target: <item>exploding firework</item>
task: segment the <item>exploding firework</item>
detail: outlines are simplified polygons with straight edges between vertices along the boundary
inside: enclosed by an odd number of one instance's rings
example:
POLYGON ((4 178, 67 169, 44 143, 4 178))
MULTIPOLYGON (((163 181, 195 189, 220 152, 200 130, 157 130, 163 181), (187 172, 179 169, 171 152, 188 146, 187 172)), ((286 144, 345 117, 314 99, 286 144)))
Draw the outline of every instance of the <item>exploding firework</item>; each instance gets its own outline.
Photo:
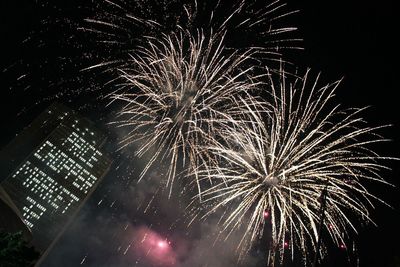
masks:
POLYGON ((206 149, 220 158, 219 164, 205 162, 196 172, 200 179, 212 180, 215 184, 202 192, 203 201, 211 203, 213 207, 204 217, 210 216, 219 209, 226 209, 221 218, 228 235, 238 228, 245 228, 245 233, 238 247, 242 252, 246 251, 252 243, 261 237, 264 230, 270 231, 271 239, 269 259, 269 265, 274 266, 276 252, 283 259, 285 251, 291 251, 292 258, 296 249, 303 254, 306 263, 308 254, 313 252, 323 254, 326 249, 318 247, 321 198, 322 192, 326 190, 324 203, 325 207, 325 218, 322 228, 338 246, 345 244, 347 236, 352 230, 356 231, 355 217, 371 223, 369 209, 373 207, 372 200, 382 201, 364 187, 369 181, 386 183, 378 174, 386 167, 379 163, 385 158, 378 155, 369 148, 372 144, 386 140, 375 133, 380 127, 368 127, 359 115, 363 109, 345 109, 332 105, 332 99, 339 81, 322 87, 318 86, 318 77, 312 82, 308 71, 304 77, 296 77, 281 70, 278 75, 268 71, 268 86, 269 90, 267 98, 268 107, 264 110, 249 108, 253 118, 243 124, 242 130, 225 132, 226 139, 218 145, 213 144, 206 149))
POLYGON ((120 69, 122 81, 119 85, 118 90, 112 94, 112 98, 123 105, 115 124, 129 131, 121 142, 123 147, 133 143, 138 144, 137 155, 142 156, 148 152, 152 154, 140 177, 158 160, 164 160, 168 166, 167 177, 167 185, 172 186, 179 163, 188 168, 196 166, 199 159, 206 157, 204 150, 200 149, 201 145, 207 144, 220 136, 220 131, 235 124, 241 114, 245 113, 246 107, 243 103, 251 103, 256 104, 256 100, 249 95, 258 83, 249 77, 252 67, 245 67, 247 61, 251 59, 252 52, 240 53, 236 50, 228 51, 223 45, 223 37, 208 38, 200 32, 194 37, 182 31, 179 35, 175 34, 165 35, 162 40, 148 39, 148 45, 131 56, 131 68, 120 69))

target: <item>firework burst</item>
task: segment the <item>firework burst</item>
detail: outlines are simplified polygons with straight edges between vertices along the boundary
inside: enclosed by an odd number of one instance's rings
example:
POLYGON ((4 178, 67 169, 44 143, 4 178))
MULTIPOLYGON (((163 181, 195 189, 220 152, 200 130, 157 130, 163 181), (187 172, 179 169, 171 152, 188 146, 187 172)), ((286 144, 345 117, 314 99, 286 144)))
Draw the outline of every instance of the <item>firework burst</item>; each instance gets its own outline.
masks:
MULTIPOLYGON (((210 216, 221 208, 225 208, 221 220, 228 235, 238 228, 245 227, 245 233, 238 248, 245 253, 249 245, 261 237, 264 230, 268 229, 271 233, 269 265, 273 267, 275 260, 275 253, 279 252, 280 260, 289 249, 293 255, 296 248, 303 254, 305 261, 310 252, 317 250, 318 228, 320 219, 321 193, 326 190, 326 208, 323 228, 337 245, 345 244, 345 238, 352 230, 356 231, 355 217, 365 221, 371 221, 368 210, 373 207, 372 200, 380 200, 365 188, 365 183, 369 181, 387 183, 377 174, 386 167, 379 163, 383 158, 369 149, 369 145, 386 140, 374 133, 381 127, 368 127, 359 114, 363 109, 342 109, 338 106, 332 106, 332 99, 339 81, 322 87, 318 86, 318 76, 313 82, 308 73, 303 77, 294 77, 281 70, 278 75, 268 72, 268 108, 263 110, 248 107, 253 119, 244 123, 242 130, 228 131, 223 135, 227 138, 217 145, 208 146, 207 150, 219 157, 219 164, 205 162, 196 172, 200 179, 212 180, 215 184, 202 192, 203 201, 212 203, 213 207, 204 217, 210 216)), ((323 253, 323 246, 317 253, 323 253)))
POLYGON ((115 124, 130 131, 122 140, 122 147, 135 143, 140 145, 136 152, 138 156, 142 156, 148 152, 152 154, 140 177, 158 160, 164 160, 168 167, 167 178, 167 184, 171 186, 174 180, 179 162, 185 167, 188 162, 188 167, 197 165, 198 159, 204 156, 203 150, 199 149, 201 145, 211 142, 220 135, 220 131, 230 125, 235 124, 239 114, 245 113, 246 108, 243 103, 256 103, 255 99, 250 96, 251 91, 257 86, 257 82, 248 76, 252 69, 245 67, 247 61, 251 59, 252 52, 240 53, 236 50, 228 51, 223 45, 223 36, 207 38, 200 32, 194 37, 184 32, 178 34, 165 35, 162 40, 148 38, 148 45, 131 56, 131 68, 119 69, 123 81, 111 97, 123 105, 115 124))

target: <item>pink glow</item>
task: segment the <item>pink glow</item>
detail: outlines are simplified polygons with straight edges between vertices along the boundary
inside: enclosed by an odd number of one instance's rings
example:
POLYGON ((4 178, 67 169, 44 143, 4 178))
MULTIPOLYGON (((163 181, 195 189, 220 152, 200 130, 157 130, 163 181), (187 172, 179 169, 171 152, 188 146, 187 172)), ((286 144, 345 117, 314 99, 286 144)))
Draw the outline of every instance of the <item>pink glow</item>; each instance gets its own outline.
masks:
POLYGON ((132 242, 136 256, 141 258, 151 264, 155 266, 160 266, 167 267, 175 265, 176 261, 176 254, 171 245, 171 242, 153 230, 143 226, 137 229, 134 233, 132 242))
POLYGON ((269 218, 269 214, 270 215, 268 211, 264 211, 263 215, 265 219, 269 218))
POLYGON ((163 241, 158 241, 157 246, 160 248, 167 248, 169 244, 167 243, 169 242, 163 241))

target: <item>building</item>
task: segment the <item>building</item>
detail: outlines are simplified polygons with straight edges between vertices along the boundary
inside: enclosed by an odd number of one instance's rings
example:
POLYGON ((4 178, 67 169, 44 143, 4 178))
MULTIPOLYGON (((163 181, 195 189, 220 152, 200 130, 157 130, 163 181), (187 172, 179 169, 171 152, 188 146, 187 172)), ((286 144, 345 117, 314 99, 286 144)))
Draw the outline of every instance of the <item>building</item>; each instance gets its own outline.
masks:
POLYGON ((0 177, 6 177, 0 184, 14 205, 13 210, 17 208, 22 215, 22 219, 32 232, 32 243, 38 251, 46 255, 107 172, 111 163, 109 157, 103 153, 101 149, 106 140, 106 136, 89 121, 61 104, 55 103, 40 115, 9 144, 2 151, 0 155, 1 169, 0 177))

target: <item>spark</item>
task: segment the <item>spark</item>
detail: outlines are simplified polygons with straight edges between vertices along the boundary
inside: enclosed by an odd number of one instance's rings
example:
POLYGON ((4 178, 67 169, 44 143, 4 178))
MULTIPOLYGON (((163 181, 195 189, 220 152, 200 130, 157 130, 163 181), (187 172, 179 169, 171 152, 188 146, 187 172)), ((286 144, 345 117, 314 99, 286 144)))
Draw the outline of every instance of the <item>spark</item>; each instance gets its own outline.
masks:
POLYGON ((84 264, 88 255, 86 254, 82 259, 80 263, 80 265, 84 264))
POLYGON ((243 123, 243 127, 224 133, 228 137, 216 145, 207 146, 206 149, 220 158, 219 162, 204 162, 196 171, 200 179, 212 180, 215 184, 202 192, 203 203, 213 207, 202 218, 207 218, 220 209, 225 210, 220 219, 228 236, 238 228, 244 228, 245 232, 237 248, 244 254, 254 242, 262 237, 265 230, 270 233, 269 266, 274 266, 275 258, 284 259, 285 248, 289 248, 293 260, 293 247, 302 253, 305 264, 310 253, 319 253, 323 256, 326 251, 324 245, 316 252, 317 247, 320 203, 322 189, 327 188, 325 219, 323 228, 337 245, 345 248, 345 239, 351 231, 357 231, 356 218, 360 221, 372 222, 369 211, 373 207, 373 201, 384 202, 367 190, 365 184, 371 182, 387 183, 378 173, 387 168, 379 162, 392 158, 382 157, 370 149, 371 145, 387 141, 375 132, 386 126, 369 127, 359 115, 364 109, 343 109, 338 105, 332 105, 335 91, 340 81, 319 87, 319 74, 314 81, 309 76, 309 71, 302 77, 286 73, 283 68, 276 72, 267 70, 268 95, 265 100, 269 105, 264 111, 250 108, 253 119, 243 123), (233 140, 229 144, 225 140, 233 140))
POLYGON ((131 246, 131 244, 129 244, 125 250, 123 254, 123 255, 127 255, 126 254, 130 248, 131 246))

